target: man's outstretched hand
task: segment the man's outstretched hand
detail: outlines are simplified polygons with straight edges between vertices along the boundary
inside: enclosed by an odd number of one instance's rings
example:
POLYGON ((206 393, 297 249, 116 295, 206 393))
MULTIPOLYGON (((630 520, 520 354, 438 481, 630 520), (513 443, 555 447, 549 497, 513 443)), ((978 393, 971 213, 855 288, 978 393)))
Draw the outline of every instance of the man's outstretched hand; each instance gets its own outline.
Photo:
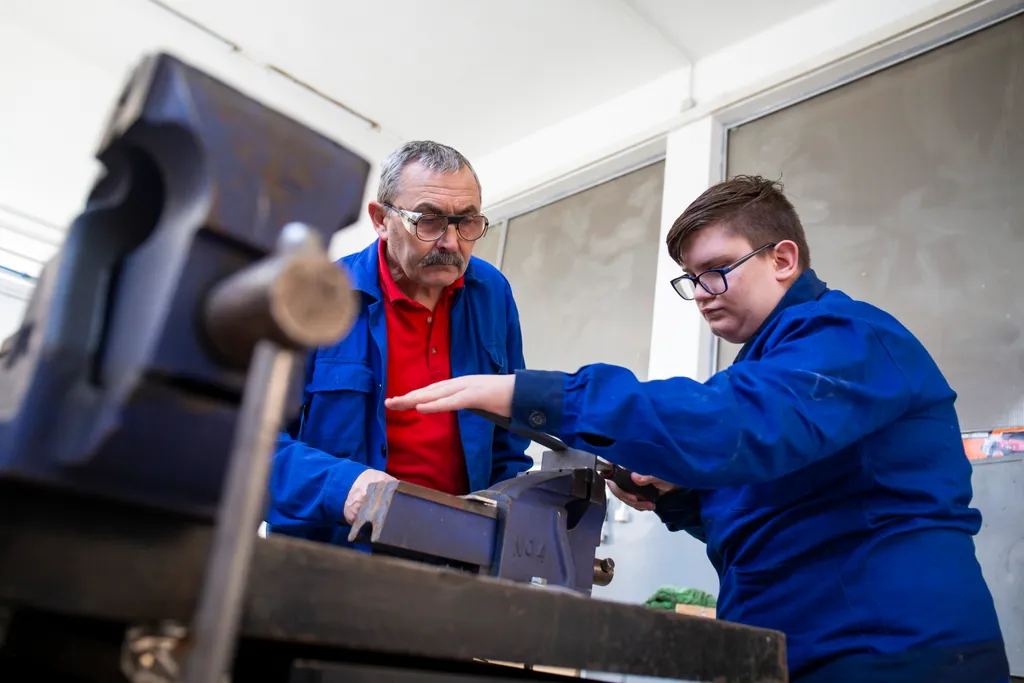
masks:
MULTIPOLYGON (((386 399, 385 404, 388 409, 401 411, 415 409, 422 413, 432 413, 470 409, 484 410, 505 417, 510 417, 515 383, 515 375, 471 375, 436 383, 402 396, 386 399)), ((654 503, 623 491, 609 480, 608 485, 613 494, 628 505, 638 510, 648 511, 656 509, 654 503)), ((679 487, 654 477, 632 473, 632 480, 639 485, 651 484, 664 494, 673 491, 679 487)))
POLYGON ((483 410, 505 417, 510 417, 515 383, 515 375, 470 375, 436 383, 402 396, 386 399, 385 404, 388 409, 401 411, 415 409, 422 413, 432 413, 471 409, 483 410))

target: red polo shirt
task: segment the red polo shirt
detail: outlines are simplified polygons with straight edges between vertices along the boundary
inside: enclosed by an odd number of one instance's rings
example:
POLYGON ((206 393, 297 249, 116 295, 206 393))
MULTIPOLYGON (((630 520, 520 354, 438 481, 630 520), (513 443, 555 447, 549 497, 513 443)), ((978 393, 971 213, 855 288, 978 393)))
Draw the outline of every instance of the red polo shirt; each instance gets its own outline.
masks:
MULTIPOLYGON (((400 396, 433 383, 451 378, 450 349, 450 313, 454 292, 464 284, 462 277, 445 289, 434 311, 412 300, 400 291, 392 277, 385 258, 385 243, 379 242, 379 271, 386 316, 387 352, 387 398, 400 396)), ((398 479, 454 495, 463 495, 469 492, 468 478, 456 412, 421 414, 414 410, 404 411, 386 410, 386 435, 388 452, 386 472, 398 479)))

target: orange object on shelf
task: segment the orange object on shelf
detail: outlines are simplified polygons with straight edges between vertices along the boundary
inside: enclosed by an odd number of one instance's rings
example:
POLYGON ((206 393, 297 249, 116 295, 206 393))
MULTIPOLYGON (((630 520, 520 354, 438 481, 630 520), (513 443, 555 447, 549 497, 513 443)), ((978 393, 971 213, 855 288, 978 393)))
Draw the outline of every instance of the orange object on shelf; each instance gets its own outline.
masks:
POLYGON ((1024 427, 1013 427, 982 431, 962 432, 962 439, 966 455, 969 460, 976 461, 1007 456, 1024 455, 1024 427))

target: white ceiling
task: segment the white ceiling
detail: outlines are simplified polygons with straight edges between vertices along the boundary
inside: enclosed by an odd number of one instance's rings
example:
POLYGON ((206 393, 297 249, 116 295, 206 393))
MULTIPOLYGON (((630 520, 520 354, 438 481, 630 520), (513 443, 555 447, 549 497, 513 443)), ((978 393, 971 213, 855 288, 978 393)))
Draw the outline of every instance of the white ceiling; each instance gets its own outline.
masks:
POLYGON ((720 0, 716 2, 712 0, 621 0, 633 8, 636 13, 658 28, 666 40, 694 61, 730 46, 773 25, 824 4, 823 0, 774 0, 768 1, 720 0))
POLYGON ((430 138, 452 144, 474 159, 648 82, 818 4, 825 0, 552 0, 291 0, 162 0, 164 4, 232 42, 259 59, 281 69, 404 139, 430 138))

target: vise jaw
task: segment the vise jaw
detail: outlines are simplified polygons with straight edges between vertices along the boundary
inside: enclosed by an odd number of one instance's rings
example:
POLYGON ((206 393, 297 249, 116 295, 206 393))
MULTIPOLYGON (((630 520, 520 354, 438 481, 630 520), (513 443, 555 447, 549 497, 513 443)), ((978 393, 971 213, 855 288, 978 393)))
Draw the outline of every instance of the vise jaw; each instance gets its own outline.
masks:
MULTIPOLYGON (((375 553, 399 556, 506 579, 563 588, 589 596, 594 584, 605 585, 613 578, 614 563, 609 559, 595 559, 606 512, 605 480, 597 473, 597 457, 582 451, 569 449, 544 452, 540 470, 530 471, 486 489, 460 498, 397 480, 370 484, 366 500, 351 529, 349 541, 369 544, 375 553)), ((543 443, 549 439, 530 434, 543 443)))

